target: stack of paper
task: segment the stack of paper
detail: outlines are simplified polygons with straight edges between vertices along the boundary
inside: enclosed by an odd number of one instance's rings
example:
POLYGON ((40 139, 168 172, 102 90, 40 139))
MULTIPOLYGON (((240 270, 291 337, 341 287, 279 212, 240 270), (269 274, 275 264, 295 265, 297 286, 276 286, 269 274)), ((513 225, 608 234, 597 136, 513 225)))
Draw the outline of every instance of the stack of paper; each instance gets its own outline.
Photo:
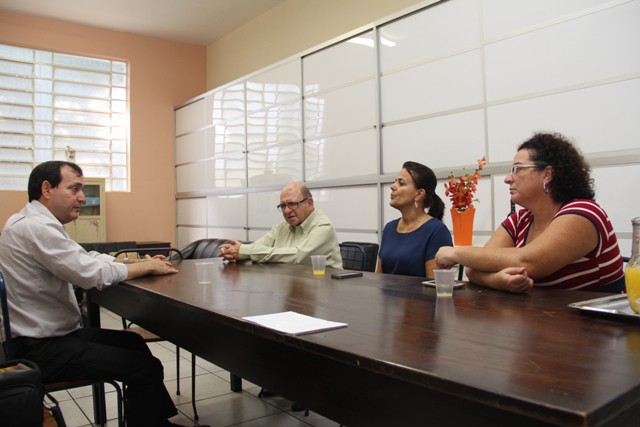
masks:
POLYGON ((305 315, 290 311, 279 313, 255 316, 245 317, 243 319, 263 326, 275 330, 289 334, 298 335, 324 331, 349 326, 345 323, 333 322, 305 315))

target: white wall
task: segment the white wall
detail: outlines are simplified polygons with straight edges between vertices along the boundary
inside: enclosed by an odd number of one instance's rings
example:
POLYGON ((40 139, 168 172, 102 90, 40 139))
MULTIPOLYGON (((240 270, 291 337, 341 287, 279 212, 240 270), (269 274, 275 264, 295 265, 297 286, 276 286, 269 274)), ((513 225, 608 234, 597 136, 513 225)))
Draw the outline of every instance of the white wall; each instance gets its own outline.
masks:
POLYGON ((630 219, 640 214, 628 198, 640 195, 640 120, 640 4, 640 0, 549 0, 527 1, 499 0, 449 0, 386 22, 382 21, 271 66, 191 100, 176 109, 177 242, 180 247, 199 237, 230 237, 253 240, 282 218, 275 208, 281 186, 292 180, 306 180, 318 207, 332 218, 341 240, 378 241, 383 224, 399 215, 388 206, 389 184, 406 159, 429 165, 441 180, 436 190, 448 206, 442 183, 451 170, 459 174, 463 167, 473 168, 477 159, 486 154, 489 164, 480 183, 473 244, 483 244, 509 211, 509 195, 502 181, 518 145, 536 131, 558 131, 573 139, 593 165, 598 200, 609 213, 625 253, 630 253, 630 219))

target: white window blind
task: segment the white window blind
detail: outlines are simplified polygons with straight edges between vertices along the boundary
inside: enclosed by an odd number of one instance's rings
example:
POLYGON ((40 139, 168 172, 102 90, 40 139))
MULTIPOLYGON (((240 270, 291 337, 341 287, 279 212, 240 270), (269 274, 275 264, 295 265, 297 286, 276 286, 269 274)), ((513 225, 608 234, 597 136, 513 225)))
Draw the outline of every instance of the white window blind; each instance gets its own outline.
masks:
POLYGON ((129 187, 128 176, 128 147, 129 123, 127 103, 127 63, 12 46, 0 44, 0 190, 26 190, 29 173, 39 163, 50 160, 70 160, 79 164, 87 177, 105 178, 107 191, 127 191, 129 187))

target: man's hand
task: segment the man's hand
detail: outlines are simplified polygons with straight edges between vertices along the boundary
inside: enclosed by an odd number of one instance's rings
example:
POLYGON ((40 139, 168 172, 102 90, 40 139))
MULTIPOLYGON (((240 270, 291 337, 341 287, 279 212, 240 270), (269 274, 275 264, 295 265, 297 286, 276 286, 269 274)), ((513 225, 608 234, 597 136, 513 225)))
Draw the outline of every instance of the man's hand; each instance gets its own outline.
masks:
POLYGON ((151 274, 152 275, 160 275, 173 274, 179 271, 169 262, 157 257, 146 257, 138 262, 126 264, 128 271, 127 279, 131 279, 151 274))
POLYGON ((233 240, 228 244, 224 244, 220 246, 220 253, 225 259, 230 261, 234 261, 238 260, 241 243, 237 240, 233 240))

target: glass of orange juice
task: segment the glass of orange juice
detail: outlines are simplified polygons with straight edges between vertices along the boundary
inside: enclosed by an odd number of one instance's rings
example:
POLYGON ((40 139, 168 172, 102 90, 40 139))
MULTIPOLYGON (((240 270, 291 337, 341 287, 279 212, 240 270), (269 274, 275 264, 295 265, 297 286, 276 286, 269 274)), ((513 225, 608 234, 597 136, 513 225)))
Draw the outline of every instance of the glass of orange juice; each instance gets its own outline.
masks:
POLYGON ((632 219, 633 230, 632 235, 632 253, 625 270, 625 283, 627 295, 632 310, 636 313, 640 314, 640 217, 632 219))
POLYGON ((631 265, 632 258, 628 264, 625 270, 625 281, 627 296, 631 307, 634 312, 640 314, 640 262, 636 263, 636 265, 631 265))
POLYGON ((314 276, 325 276, 326 256, 324 255, 313 255, 311 256, 312 266, 314 276))

